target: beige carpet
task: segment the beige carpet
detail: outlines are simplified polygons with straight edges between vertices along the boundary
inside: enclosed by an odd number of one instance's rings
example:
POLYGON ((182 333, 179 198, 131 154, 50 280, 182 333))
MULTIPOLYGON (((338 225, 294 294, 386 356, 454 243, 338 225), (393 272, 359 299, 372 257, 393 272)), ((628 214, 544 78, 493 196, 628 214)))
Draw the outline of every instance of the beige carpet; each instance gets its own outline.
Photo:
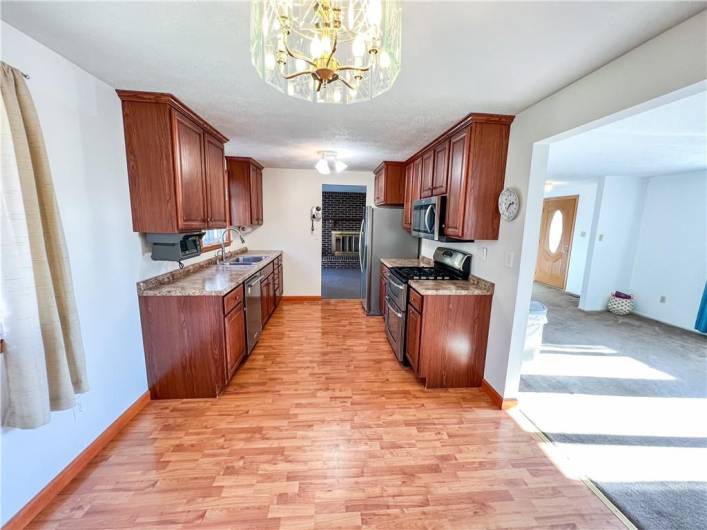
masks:
POLYGON ((578 299, 561 291, 536 284, 533 298, 548 306, 549 313, 541 353, 533 360, 523 364, 520 400, 521 409, 569 458, 567 473, 588 477, 640 528, 665 530, 703 528, 707 519, 707 367, 707 337, 636 316, 618 317, 607 312, 585 313, 577 308, 578 299))

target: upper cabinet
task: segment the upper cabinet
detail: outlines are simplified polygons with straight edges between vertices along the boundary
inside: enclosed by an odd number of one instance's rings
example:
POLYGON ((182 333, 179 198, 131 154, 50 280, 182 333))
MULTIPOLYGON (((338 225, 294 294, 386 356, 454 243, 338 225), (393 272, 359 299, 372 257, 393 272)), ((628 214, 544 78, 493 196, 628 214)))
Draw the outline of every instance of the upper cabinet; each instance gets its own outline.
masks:
POLYGON ((229 140, 171 94, 117 90, 122 103, 128 172, 132 208, 133 230, 137 232, 168 233, 195 231, 210 228, 223 228, 227 226, 227 206, 228 202, 223 145, 229 140))
POLYGON ((405 163, 385 161, 378 166, 374 172, 375 176, 374 187, 374 204, 377 206, 393 206, 398 207, 403 206, 405 198, 405 163))
POLYGON ((240 157, 226 157, 229 190, 231 199, 230 204, 231 223, 235 226, 254 226, 263 224, 262 173, 263 166, 252 158, 240 157))
POLYGON ((405 183, 413 188, 405 191, 403 226, 410 229, 412 203, 419 198, 441 195, 446 195, 444 236, 461 240, 494 240, 498 238, 500 219, 497 202, 504 183, 509 133, 514 116, 472 113, 410 158, 407 167, 412 167, 405 183))

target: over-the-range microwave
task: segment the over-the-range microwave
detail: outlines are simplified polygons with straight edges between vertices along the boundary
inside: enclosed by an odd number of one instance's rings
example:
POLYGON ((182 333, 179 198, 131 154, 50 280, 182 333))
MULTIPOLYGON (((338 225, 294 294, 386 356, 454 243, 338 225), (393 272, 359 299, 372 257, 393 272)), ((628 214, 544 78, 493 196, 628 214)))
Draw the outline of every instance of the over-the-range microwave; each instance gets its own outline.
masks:
POLYGON ((411 235, 418 237, 436 240, 444 240, 444 222, 445 216, 446 196, 436 196, 417 200, 412 204, 412 218, 411 235))

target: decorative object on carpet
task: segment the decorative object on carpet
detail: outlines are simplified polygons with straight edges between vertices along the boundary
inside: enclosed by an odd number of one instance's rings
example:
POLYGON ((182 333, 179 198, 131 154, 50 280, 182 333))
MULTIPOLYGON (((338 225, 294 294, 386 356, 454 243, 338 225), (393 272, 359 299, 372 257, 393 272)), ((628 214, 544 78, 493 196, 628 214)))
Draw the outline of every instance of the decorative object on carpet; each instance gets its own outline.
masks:
POLYGON ((634 308, 634 302, 631 295, 618 291, 616 291, 609 296, 607 309, 611 312, 617 315, 624 316, 630 314, 634 308))

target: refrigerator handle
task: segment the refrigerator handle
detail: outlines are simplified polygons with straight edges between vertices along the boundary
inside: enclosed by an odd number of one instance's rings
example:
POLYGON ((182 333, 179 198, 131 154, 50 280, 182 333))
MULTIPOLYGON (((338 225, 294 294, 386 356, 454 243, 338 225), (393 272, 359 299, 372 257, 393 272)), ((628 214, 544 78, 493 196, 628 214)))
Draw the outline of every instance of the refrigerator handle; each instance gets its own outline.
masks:
POLYGON ((359 236, 359 246, 358 244, 359 252, 359 262, 361 271, 365 270, 364 269, 363 264, 363 253, 364 235, 364 231, 365 217, 363 221, 362 219, 361 226, 359 236))

